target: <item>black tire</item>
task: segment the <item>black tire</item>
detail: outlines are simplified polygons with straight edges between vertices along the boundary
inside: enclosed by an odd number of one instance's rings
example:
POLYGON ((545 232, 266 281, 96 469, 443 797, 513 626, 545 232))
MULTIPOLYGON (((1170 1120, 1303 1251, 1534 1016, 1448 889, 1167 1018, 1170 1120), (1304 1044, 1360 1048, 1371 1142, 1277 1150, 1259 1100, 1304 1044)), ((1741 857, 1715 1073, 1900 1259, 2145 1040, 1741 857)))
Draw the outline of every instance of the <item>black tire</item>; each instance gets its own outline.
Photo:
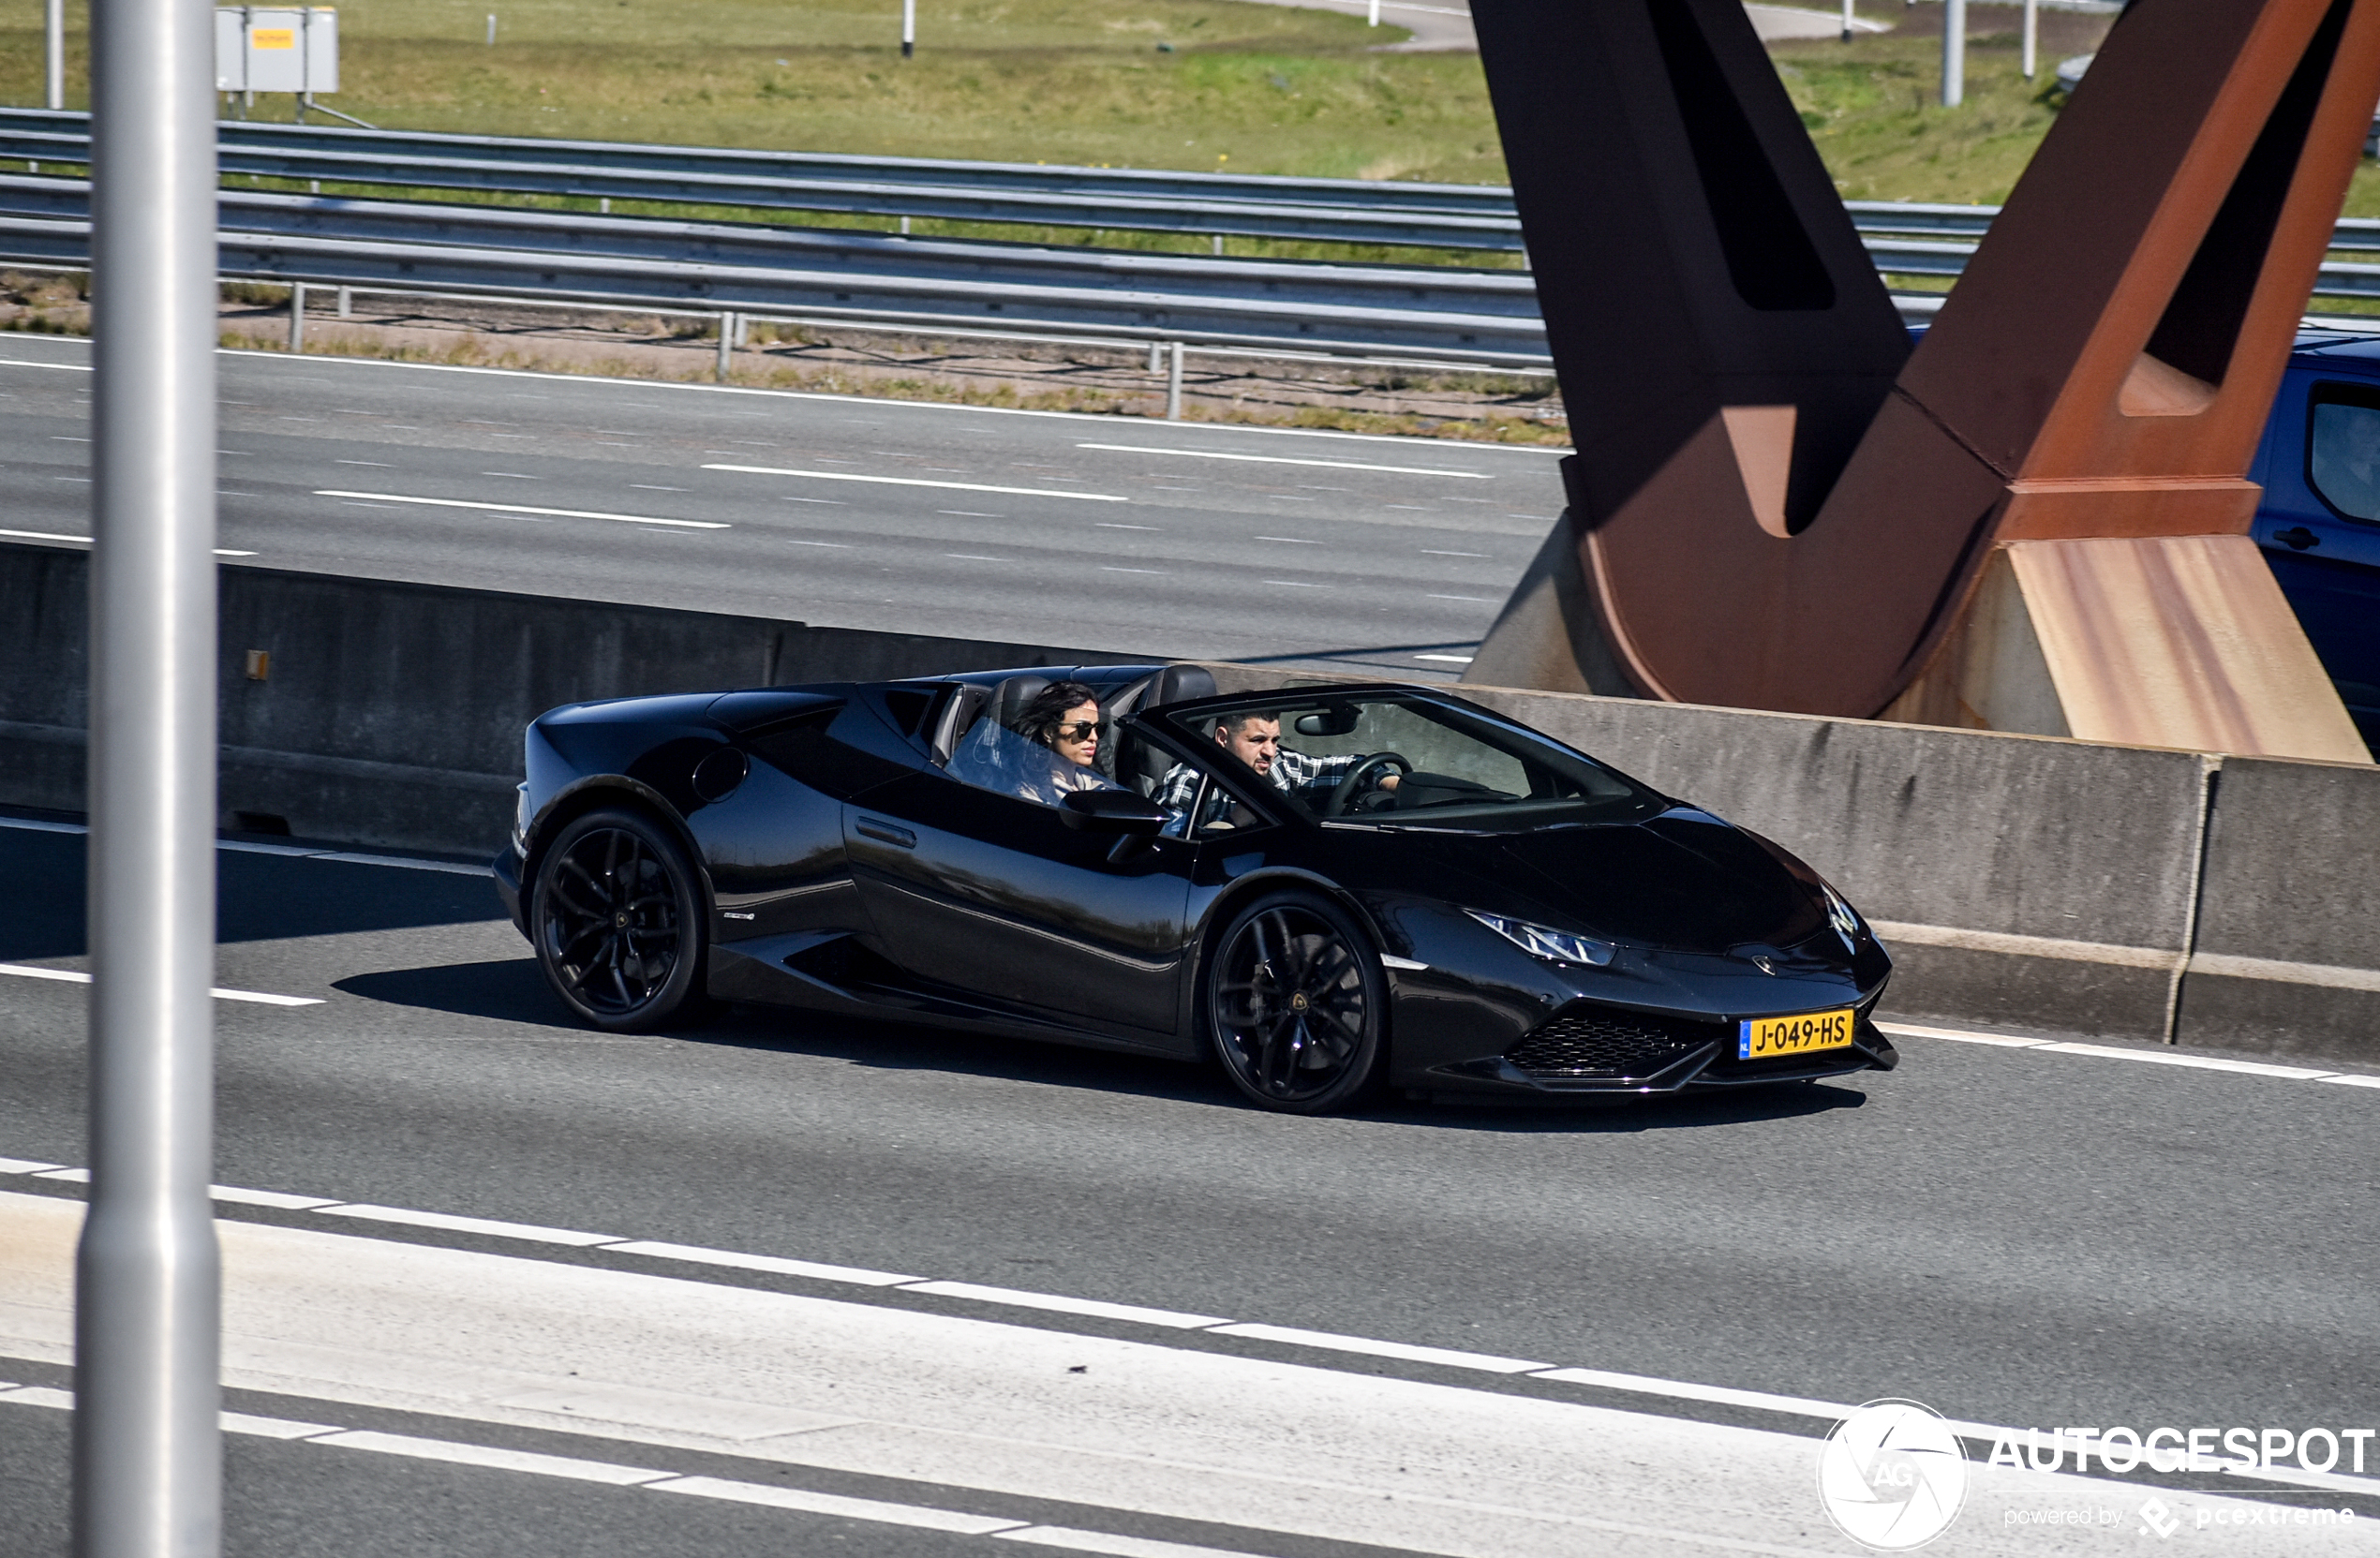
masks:
POLYGON ((607 808, 574 819, 542 853, 532 887, 528 920, 538 960, 550 987, 573 1012, 598 1030, 616 1032, 650 1031, 699 1004, 707 937, 703 894, 685 851, 660 823, 642 812, 607 808))
POLYGON ((1252 1101, 1269 1109, 1315 1115, 1342 1107, 1364 1095, 1380 1071, 1385 1044, 1387 985, 1369 938, 1350 913, 1318 895, 1282 891, 1243 906, 1225 926, 1202 975, 1201 1009, 1212 1052, 1235 1085, 1252 1101))

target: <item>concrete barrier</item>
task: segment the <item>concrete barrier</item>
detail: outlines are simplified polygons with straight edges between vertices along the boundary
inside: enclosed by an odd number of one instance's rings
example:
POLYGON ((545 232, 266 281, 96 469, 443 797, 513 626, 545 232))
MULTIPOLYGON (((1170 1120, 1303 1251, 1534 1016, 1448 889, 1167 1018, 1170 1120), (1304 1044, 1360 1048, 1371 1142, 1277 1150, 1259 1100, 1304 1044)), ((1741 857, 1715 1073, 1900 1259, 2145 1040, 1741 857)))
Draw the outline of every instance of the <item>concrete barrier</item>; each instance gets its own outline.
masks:
MULTIPOLYGON (((457 853, 493 853, 510 827, 526 721, 556 704, 605 697, 813 681, 882 678, 992 666, 1116 662, 1126 658, 1034 645, 809 627, 802 623, 241 567, 221 569, 219 798, 225 825, 394 847, 457 853)), ((70 810, 84 807, 87 553, 32 545, 0 545, 0 802, 70 810)))
POLYGON ((2182 989, 2178 1037, 2184 1044, 2237 1045, 2253 1033, 2255 1047, 2283 1055, 2380 1058, 2380 870, 2375 870, 2375 845, 2380 843, 2380 768, 2229 757, 2223 764, 2206 853, 2194 942, 2182 989))
MULTIPOLYGON (((1888 1007, 1898 1017, 2380 1061, 2380 928, 2369 861, 2380 828, 2380 769, 2095 745, 2079 741, 1465 686, 1467 695, 1783 843, 1828 876, 1869 914, 1899 963, 1888 1007)), ((1132 658, 1025 645, 813 628, 797 623, 227 566, 222 581, 221 799, 227 826, 284 827, 303 837, 458 853, 492 851, 509 825, 523 724, 539 710, 575 699, 1022 665, 1119 662, 1132 658)), ((87 556, 76 550, 0 544, 0 803, 82 809, 87 556)), ((1332 679, 1243 665, 1212 667, 1225 691, 1332 679)))

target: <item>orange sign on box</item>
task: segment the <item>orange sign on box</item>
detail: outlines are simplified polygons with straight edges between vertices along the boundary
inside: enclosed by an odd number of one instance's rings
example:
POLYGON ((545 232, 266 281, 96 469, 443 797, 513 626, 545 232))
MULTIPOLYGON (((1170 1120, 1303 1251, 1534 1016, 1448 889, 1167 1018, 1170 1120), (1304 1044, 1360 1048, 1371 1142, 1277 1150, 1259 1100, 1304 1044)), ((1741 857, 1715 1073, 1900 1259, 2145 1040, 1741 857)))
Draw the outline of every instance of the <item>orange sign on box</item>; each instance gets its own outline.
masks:
POLYGON ((255 28, 250 31, 250 47, 261 51, 288 51, 296 49, 296 32, 291 28, 255 28))

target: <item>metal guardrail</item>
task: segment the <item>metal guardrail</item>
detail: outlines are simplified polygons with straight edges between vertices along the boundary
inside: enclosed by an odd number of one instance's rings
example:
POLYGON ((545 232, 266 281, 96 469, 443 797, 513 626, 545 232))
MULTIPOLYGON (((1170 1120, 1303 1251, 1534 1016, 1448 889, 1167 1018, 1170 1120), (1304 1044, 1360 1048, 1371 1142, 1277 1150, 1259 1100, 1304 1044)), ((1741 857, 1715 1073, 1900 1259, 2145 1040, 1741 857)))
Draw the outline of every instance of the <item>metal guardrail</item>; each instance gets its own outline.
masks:
MULTIPOLYGON (((1525 271, 1270 260, 898 236, 863 230, 608 215, 576 211, 288 194, 231 186, 221 190, 220 273, 234 277, 741 312, 773 312, 920 327, 985 327, 1247 348, 1289 348, 1342 353, 1424 352, 1495 366, 1541 366, 1549 361, 1531 277, 1525 271)), ((590 166, 673 179, 763 180, 763 167, 833 168, 853 202, 921 190, 938 199, 971 180, 979 210, 1018 211, 1017 200, 1185 200, 1183 221, 1263 207, 1289 226, 1347 216, 1344 233, 1413 222, 1491 224, 1510 191, 1487 187, 1292 179, 515 141, 284 126, 221 124, 226 160, 255 141, 273 157, 370 158, 387 183, 412 183, 421 159, 471 147, 484 169, 528 169, 570 187, 590 166)), ((1996 208, 1891 203, 1852 208, 1871 257, 1886 275, 1958 275, 1996 208)), ((0 258, 47 265, 88 262, 88 183, 45 173, 0 176, 0 258)), ((37 143, 89 151, 82 115, 0 109, 0 158, 37 143)), ((2320 270, 2317 297, 2380 299, 2380 266, 2334 260, 2320 270)), ((2337 248, 2380 251, 2380 220, 2341 222, 2337 248)), ((1925 314, 1939 295, 1910 294, 1903 312, 1925 314)))
MULTIPOLYGON (((1250 347, 1284 346, 1341 351, 1424 350, 1484 364, 1537 366, 1548 361, 1532 281, 1525 272, 1265 261, 903 238, 839 230, 781 229, 472 206, 375 201, 228 190, 221 196, 220 274, 244 278, 469 290, 748 312, 771 310, 930 325, 988 325, 1250 347)), ((48 265, 81 263, 88 257, 88 183, 79 180, 0 174, 0 257, 48 265)))
MULTIPOLYGON (((1514 252, 1524 246, 1510 190, 1501 186, 1170 171, 463 135, 226 121, 218 123, 218 159, 224 173, 396 187, 630 200, 657 203, 1081 228, 1514 252)), ((1872 239, 1979 239, 1998 207, 1852 200, 1846 206, 1860 232, 1872 239)), ((88 115, 77 112, 0 107, 0 159, 88 165, 88 115)), ((2380 219, 2346 219, 2338 224, 2333 249, 2380 252, 2380 219)), ((1920 260, 1924 252, 1893 245, 1883 257, 1920 260)), ((1938 265, 1920 262, 1906 269, 1941 275, 1938 265)))

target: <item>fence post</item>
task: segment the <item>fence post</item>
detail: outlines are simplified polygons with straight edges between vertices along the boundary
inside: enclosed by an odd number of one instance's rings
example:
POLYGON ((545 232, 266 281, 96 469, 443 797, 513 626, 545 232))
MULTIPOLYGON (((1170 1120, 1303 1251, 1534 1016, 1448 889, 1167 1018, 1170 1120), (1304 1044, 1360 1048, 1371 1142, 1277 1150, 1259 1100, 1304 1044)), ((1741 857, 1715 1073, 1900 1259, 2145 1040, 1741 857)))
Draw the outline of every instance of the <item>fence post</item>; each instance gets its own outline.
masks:
POLYGON ((307 289, 306 284, 301 282, 292 284, 290 294, 288 349, 291 354, 303 353, 305 342, 305 323, 307 289))
POLYGON ((1168 385, 1166 421, 1180 422, 1183 416, 1184 348, 1181 341, 1167 343, 1168 350, 1168 385))
POLYGON ((336 312, 338 319, 351 318, 352 288, 343 286, 337 289, 336 297, 336 312))
POLYGON ((718 381, 726 382, 730 377, 732 353, 738 323, 737 315, 733 311, 723 311, 720 316, 718 347, 715 377, 718 381))

